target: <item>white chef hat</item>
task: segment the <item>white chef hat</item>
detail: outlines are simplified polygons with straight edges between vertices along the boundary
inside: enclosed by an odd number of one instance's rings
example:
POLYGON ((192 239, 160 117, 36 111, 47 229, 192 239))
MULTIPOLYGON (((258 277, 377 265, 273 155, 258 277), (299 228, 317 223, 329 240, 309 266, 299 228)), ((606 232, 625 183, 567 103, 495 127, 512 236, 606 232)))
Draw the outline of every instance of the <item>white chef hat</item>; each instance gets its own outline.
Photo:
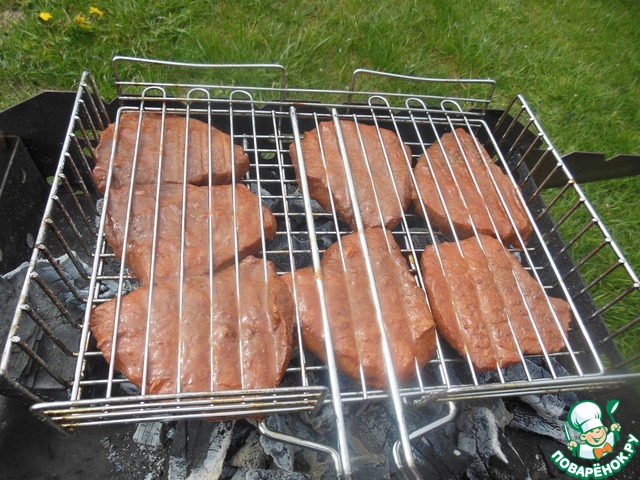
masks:
POLYGON ((586 400, 573 405, 569 413, 569 420, 573 429, 586 433, 595 428, 602 427, 604 426, 601 420, 601 408, 594 402, 586 400))

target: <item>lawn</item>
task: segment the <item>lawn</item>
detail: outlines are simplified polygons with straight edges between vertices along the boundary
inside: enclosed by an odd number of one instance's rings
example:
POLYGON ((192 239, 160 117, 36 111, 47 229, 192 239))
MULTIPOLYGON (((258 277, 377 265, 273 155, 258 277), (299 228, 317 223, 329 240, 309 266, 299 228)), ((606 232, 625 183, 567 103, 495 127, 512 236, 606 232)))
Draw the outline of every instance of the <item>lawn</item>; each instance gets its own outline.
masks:
POLYGON ((498 82, 496 104, 502 105, 518 92, 527 95, 561 152, 582 149, 617 153, 639 151, 640 130, 627 128, 639 122, 640 33, 637 28, 640 12, 634 2, 584 1, 561 2, 473 1, 448 2, 444 0, 428 2, 392 1, 374 4, 360 0, 330 2, 224 1, 157 1, 124 0, 96 6, 100 13, 90 13, 91 2, 8 2, 0 26, 0 107, 6 107, 43 89, 72 89, 82 70, 90 69, 105 97, 114 96, 110 59, 116 54, 209 63, 279 63, 287 67, 289 82, 293 86, 342 88, 348 85, 352 70, 358 67, 433 77, 492 78, 498 82), (41 11, 53 15, 47 22, 39 18, 41 11))
MULTIPOLYGON (((494 78, 498 84, 493 106, 502 107, 517 93, 525 94, 560 153, 582 150, 615 153, 640 153, 640 11, 636 1, 575 0, 570 2, 545 1, 399 1, 374 2, 358 0, 284 2, 271 0, 239 1, 167 0, 98 2, 5 1, 0 13, 0 108, 5 108, 44 89, 73 90, 82 70, 89 69, 106 99, 115 97, 110 59, 116 54, 205 63, 279 63, 287 67, 289 85, 300 87, 347 88, 354 68, 361 67, 419 76, 460 78, 494 78)), ((640 177, 586 185, 585 190, 636 270, 640 270, 640 245, 637 210, 640 196, 640 177)), ((384 88, 384 84, 373 84, 371 88, 384 88)), ((629 348, 637 352, 635 340, 629 348)), ((238 76, 239 83, 250 79, 238 76)))

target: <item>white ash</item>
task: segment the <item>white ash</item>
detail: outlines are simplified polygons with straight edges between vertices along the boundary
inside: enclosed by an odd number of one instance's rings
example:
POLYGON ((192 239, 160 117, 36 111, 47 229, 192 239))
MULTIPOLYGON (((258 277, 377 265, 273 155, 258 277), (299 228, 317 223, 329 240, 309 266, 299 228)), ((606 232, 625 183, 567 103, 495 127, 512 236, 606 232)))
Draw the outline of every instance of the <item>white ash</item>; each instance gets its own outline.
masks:
MULTIPOLYGON (((575 393, 563 393, 533 394, 510 398, 505 401, 501 399, 483 402, 481 406, 466 404, 456 423, 459 429, 458 446, 464 451, 476 457, 467 470, 467 475, 470 479, 479 478, 528 478, 533 470, 526 466, 505 434, 507 428, 516 428, 554 439, 563 443, 563 427, 560 419, 577 399, 575 393)), ((551 378, 544 361, 533 361, 526 359, 526 366, 532 379, 551 378)), ((504 381, 522 381, 527 379, 523 365, 517 364, 503 370, 504 381)), ((496 372, 485 372, 478 376, 480 383, 500 381, 496 372)), ((552 368, 558 376, 568 375, 566 370, 552 358, 552 368)))
POLYGON ((169 461, 167 476, 168 480, 186 480, 188 473, 188 463, 187 459, 185 455, 179 456, 170 456, 169 461))
MULTIPOLYGON (((300 448, 277 441, 272 440, 264 436, 260 436, 260 442, 265 452, 270 455, 277 467, 285 471, 290 472, 294 471, 294 460, 295 451, 300 448)), ((291 424, 292 420, 290 419, 291 415, 270 415, 266 420, 268 428, 275 431, 283 433, 287 433, 295 435, 294 429, 291 424)))
POLYGON ((253 430, 243 445, 229 461, 230 465, 238 468, 247 469, 264 469, 268 466, 269 459, 260 442, 260 435, 258 431, 253 430))
POLYGON ((513 415, 513 417, 509 424, 509 426, 549 437, 561 443, 566 443, 563 421, 559 419, 548 420, 541 416, 529 406, 521 402, 510 402, 508 407, 513 415))
POLYGON ((528 469, 517 452, 499 427, 493 411, 485 407, 475 407, 461 413, 456 422, 460 430, 458 445, 462 450, 475 457, 473 462, 466 471, 467 476, 470 480, 491 478, 498 479, 508 479, 515 478, 530 479, 531 477, 528 469))
MULTIPOLYGON (((531 394, 518 397, 521 400, 532 407, 538 414, 546 420, 552 422, 563 416, 570 406, 577 401, 577 395, 572 392, 561 392, 559 393, 531 394)), ((526 366, 532 379, 548 379, 552 376, 546 368, 544 359, 535 361, 529 359, 525 359, 526 366)), ((519 363, 510 366, 503 370, 505 381, 523 381, 527 380, 526 374, 523 364, 519 363)), ((557 376, 561 377, 569 375, 566 369, 551 357, 550 362, 557 376)), ((484 383, 497 380, 497 372, 485 372, 479 376, 479 382, 484 383)))
POLYGON ((250 470, 239 469, 235 473, 231 480, 308 480, 309 476, 304 474, 271 470, 257 469, 250 470))
MULTIPOLYGON (((15 311, 20 292, 20 285, 15 281, 11 281, 4 276, 0 277, 0 337, 3 341, 8 337, 9 330, 15 311)), ((30 334, 33 335, 33 329, 30 334)))
POLYGON ((460 429, 458 446, 464 451, 473 455, 477 454, 482 458, 490 456, 495 456, 504 463, 508 463, 506 456, 502 450, 498 436, 498 426, 494 415, 487 407, 479 407, 465 413, 458 418, 458 425, 460 429))
POLYGON ((333 436, 335 433, 335 417, 333 408, 327 406, 323 406, 313 415, 304 413, 299 415, 299 420, 318 435, 329 437, 333 436))
POLYGON ((363 406, 351 412, 349 423, 348 442, 357 455, 362 455, 371 454, 382 455, 390 453, 393 446, 394 437, 393 428, 393 420, 384 405, 375 404, 363 404, 363 406))
MULTIPOLYGON (((563 422, 559 419, 565 415, 568 410, 578 399, 576 394, 572 392, 532 394, 522 396, 508 402, 508 408, 515 415, 509 426, 552 438, 560 442, 565 443, 563 422)), ((552 378, 543 360, 533 361, 526 359, 526 365, 530 375, 533 379, 552 378)), ((505 380, 511 381, 526 380, 524 365, 517 364, 504 369, 505 380)), ((566 376, 569 372, 552 357, 551 364, 558 377, 566 376)))
POLYGON ((369 454, 367 455, 355 456, 351 458, 351 464, 354 472, 353 477, 354 480, 368 480, 372 479, 381 480, 391 480, 392 476, 390 465, 391 460, 390 457, 382 455, 369 454))
POLYGON ((395 470, 395 464, 392 469, 389 461, 396 436, 394 430, 394 421, 388 409, 384 403, 373 403, 349 408, 347 440, 353 451, 351 461, 353 469, 357 472, 357 478, 368 478, 391 479, 392 470, 395 470))
POLYGON ((163 423, 159 422, 145 422, 137 425, 136 430, 133 436, 133 440, 140 445, 148 447, 157 447, 162 445, 163 423))
POLYGON ((100 445, 107 451, 107 458, 114 467, 115 471, 124 478, 140 479, 153 478, 162 478, 165 468, 165 451, 161 445, 154 447, 147 447, 131 441, 133 436, 123 435, 115 435, 116 438, 106 437, 100 441, 100 445))
POLYGON ((96 202, 96 208, 95 225, 96 229, 99 229, 100 221, 101 216, 104 203, 104 198, 99 198, 96 202))
POLYGON ((334 480, 336 476, 335 473, 335 467, 331 457, 311 450, 306 449, 301 452, 300 461, 304 468, 303 470, 309 474, 311 480, 334 480))
POLYGON ((190 474, 186 480, 215 480, 219 479, 222 471, 225 458, 231 441, 234 422, 216 422, 210 436, 208 449, 204 459, 199 467, 192 469, 190 474))

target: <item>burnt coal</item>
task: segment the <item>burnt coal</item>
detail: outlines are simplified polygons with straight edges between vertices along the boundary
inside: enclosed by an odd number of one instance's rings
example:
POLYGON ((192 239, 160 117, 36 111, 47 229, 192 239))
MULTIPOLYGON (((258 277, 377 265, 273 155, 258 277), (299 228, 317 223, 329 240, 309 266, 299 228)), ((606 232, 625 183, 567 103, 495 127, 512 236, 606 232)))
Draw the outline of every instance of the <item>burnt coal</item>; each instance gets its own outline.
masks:
MULTIPOLYGON (((531 406, 538 414, 547 420, 552 421, 556 420, 566 412, 578 399, 577 395, 572 392, 561 392, 554 394, 530 395, 518 397, 524 402, 531 406)), ((543 368, 538 365, 534 378, 550 378, 549 373, 543 368), (537 375, 545 375, 544 377, 537 375)), ((564 376, 569 373, 560 365, 555 362, 554 368, 558 376, 564 376)))
MULTIPOLYGON (((322 477, 318 476, 318 472, 327 471, 315 457, 311 462, 304 458, 302 449, 261 436, 253 422, 242 421, 214 422, 192 420, 184 422, 177 422, 171 427, 164 426, 164 430, 171 433, 159 436, 170 442, 170 456, 168 460, 166 474, 168 478, 236 480, 299 480, 306 479, 335 478, 335 473, 332 469, 330 476, 322 477)), ((268 427, 290 434, 310 434, 310 423, 302 418, 307 415, 272 415, 267 418, 268 427)), ((304 451, 316 456, 315 452, 304 451)), ((331 459, 325 459, 331 465, 331 459)))
MULTIPOLYGON (((32 273, 31 288, 22 313, 23 318, 13 336, 34 351, 39 351, 42 358, 61 379, 72 378, 75 367, 75 360, 67 355, 44 333, 43 329, 28 317, 29 313, 44 320, 61 343, 73 349, 77 346, 80 335, 79 326, 82 322, 85 306, 84 301, 88 296, 90 268, 75 252, 71 252, 73 259, 66 254, 50 259, 68 280, 64 282, 59 273, 49 260, 43 259, 38 260, 32 273), (50 299, 49 295, 53 296, 59 304, 60 308, 50 299)), ((25 262, 14 270, 4 275, 0 284, 0 318, 4 320, 0 322, 0 338, 6 338, 20 297, 21 289, 30 265, 25 262)), ((65 392, 60 390, 60 382, 50 375, 38 375, 32 368, 32 359, 24 353, 11 355, 11 362, 7 369, 14 378, 21 378, 24 385, 39 391, 45 397, 51 396, 64 398, 65 392)), ((103 285, 100 292, 101 295, 109 295, 110 285, 103 285)))
MULTIPOLYGON (((578 399, 576 394, 572 392, 561 392, 559 393, 533 394, 520 396, 518 398, 523 402, 528 405, 539 415, 547 421, 552 422, 564 415, 571 405, 575 403, 578 399)), ((545 379, 552 377, 546 366, 544 360, 537 360, 525 359, 526 367, 532 379, 545 379)), ((506 381, 522 381, 527 380, 525 368, 522 364, 514 364, 503 370, 503 374, 506 381)), ((551 357, 550 361, 552 368, 558 377, 566 376, 569 374, 565 368, 551 357)), ((497 372, 485 372, 479 376, 479 381, 483 383, 497 380, 497 372)))
POLYGON ((566 443, 564 431, 564 422, 557 418, 550 420, 546 419, 540 415, 531 407, 523 402, 517 401, 513 402, 507 401, 507 407, 513 416, 509 424, 510 427, 519 429, 545 436, 562 443, 566 443))
POLYGON ((0 320, 0 338, 6 339, 13 316, 16 308, 20 293, 20 285, 16 282, 12 281, 4 276, 0 276, 0 320))
MULTIPOLYGON (((392 449, 397 438, 395 421, 387 404, 383 402, 345 405, 345 410, 349 455, 354 479, 391 479, 402 478, 392 459, 392 449)), ((291 435, 325 444, 332 444, 336 436, 334 415, 332 407, 324 406, 315 416, 303 415, 274 415, 267 418, 269 428, 291 435)), ((262 436, 261 443, 280 468, 289 468, 292 464, 296 471, 303 471, 309 474, 312 480, 326 480, 335 478, 335 471, 331 458, 324 454, 291 446, 285 446, 262 436)), ((436 409, 425 408, 421 414, 415 414, 411 420, 422 422, 435 419, 433 415, 439 415, 442 406, 438 405, 436 409)), ((451 450, 444 452, 450 445, 456 450, 455 444, 450 440, 438 451, 442 456, 442 461, 451 454, 451 450)), ((440 471, 446 475, 435 478, 449 478, 452 470, 441 467, 440 471)), ((463 473, 467 463, 460 469, 463 473)), ((410 422, 409 428, 416 427, 410 422)))
POLYGON ((434 242, 430 233, 428 228, 424 227, 411 227, 411 237, 412 243, 415 249, 422 250, 434 242))
POLYGON ((391 449, 395 440, 394 435, 393 420, 384 404, 365 404, 360 408, 350 411, 349 432, 348 440, 350 445, 357 454, 362 456, 368 454, 380 455, 391 452, 391 449))
POLYGON ((369 479, 373 478, 390 479, 395 466, 391 467, 388 460, 392 451, 393 445, 396 439, 394 431, 394 422, 385 404, 376 403, 350 409, 348 427, 348 442, 354 453, 352 457, 352 464, 357 474, 355 478, 369 479))
MULTIPOLYGON (((427 432, 424 436, 412 443, 413 452, 418 472, 425 478, 463 478, 468 467, 474 459, 472 455, 460 449, 457 443, 457 424, 453 421, 427 432)), ((431 403, 407 412, 408 427, 417 428, 447 414, 448 407, 442 403, 431 403)))
MULTIPOLYGON (((561 392, 554 394, 548 394, 536 395, 538 394, 525 395, 518 397, 521 400, 532 407, 538 414, 547 420, 552 421, 562 416, 568 409, 571 405, 577 401, 577 395, 572 392, 561 392)), ((525 359, 526 367, 532 379, 544 379, 551 378, 551 374, 546 368, 544 360, 537 360, 525 359)), ((503 370, 503 374, 505 381, 523 381, 527 380, 525 369, 524 365, 519 363, 510 366, 503 370)), ((557 376, 560 377, 569 375, 565 368, 551 357, 550 362, 557 376)), ((497 372, 485 372, 478 377, 479 383, 485 383, 498 380, 497 372)))
POLYGON ((313 415, 304 414, 299 416, 300 421, 304 423, 311 431, 318 435, 329 437, 335 434, 335 418, 333 408, 326 406, 321 408, 313 415))
POLYGON ((260 442, 260 436, 258 431, 254 430, 250 434, 243 445, 241 447, 229 461, 231 466, 243 469, 256 469, 261 470, 266 468, 269 462, 269 458, 268 455, 263 448, 260 442))
POLYGON ((234 422, 212 422, 187 421, 178 423, 172 442, 169 463, 169 471, 170 477, 199 479, 212 478, 217 479, 221 477, 226 456, 232 439, 234 422))
MULTIPOLYGON (((139 424, 131 436, 130 445, 124 448, 105 439, 104 447, 111 462, 125 472, 128 459, 136 450, 145 454, 145 468, 162 478, 210 478, 226 480, 334 479, 335 471, 332 459, 325 454, 271 440, 261 435, 251 422, 212 422, 195 420, 175 423, 152 422, 139 424)), ((521 457, 510 439, 514 431, 532 432, 550 441, 563 442, 562 417, 577 398, 573 393, 559 393, 463 404, 457 419, 416 439, 412 444, 417 471, 426 478, 531 478, 535 472, 521 457)), ((402 477, 392 459, 392 450, 396 437, 396 427, 391 408, 384 402, 346 404, 349 454, 356 478, 397 479, 402 477)), ((276 431, 325 444, 333 444, 336 432, 333 408, 325 406, 315 415, 272 415, 267 418, 267 426, 276 431)), ((39 262, 37 272, 61 298, 64 305, 78 322, 82 317, 84 307, 62 282, 50 264, 44 260, 39 262)), ((293 234, 289 245, 286 235, 279 235, 267 245, 268 255, 283 271, 291 268, 289 254, 271 253, 280 250, 310 250, 308 234, 293 234)), ((12 317, 27 264, 6 276, 0 282, 4 318, 12 317)), ((446 405, 431 402, 406 410, 406 421, 410 431, 439 418, 446 413, 446 405)), ((336 240, 336 225, 332 217, 325 214, 316 202, 312 201, 319 250, 323 250, 336 240)), ((297 188, 289 187, 287 206, 290 212, 290 229, 295 232, 307 231, 303 200, 297 188)), ((86 297, 88 282, 79 273, 67 255, 57 258, 62 269, 68 273, 76 290, 86 297)), ((40 298, 37 287, 30 302, 61 325, 65 324, 58 311, 50 311, 52 304, 43 292, 40 298)), ((551 377, 545 362, 526 360, 526 369, 534 379, 551 377)), ((523 365, 513 365, 502 372, 507 381, 527 380, 523 365)), ((262 189, 263 203, 277 214, 285 212, 281 198, 269 198, 269 192, 262 189)), ((417 249, 433 241, 425 229, 411 238, 417 249)), ((311 256, 307 253, 294 253, 295 269, 311 265, 311 256)), ((117 282, 103 283, 100 297, 115 296, 117 282)), ((496 371, 479 375, 480 383, 499 381, 496 371)), ((310 377, 311 383, 325 383, 325 373, 312 371, 310 377)), ((559 377, 567 374, 561 365, 552 359, 552 367, 559 377)), ((127 382, 119 386, 131 394, 139 394, 139 390, 127 382)), ((125 281, 125 290, 135 289, 135 283, 125 281)), ((338 231, 347 231, 346 225, 338 221, 338 231)), ((449 374, 456 384, 456 374, 452 369, 449 374)), ((277 215, 278 222, 284 222, 284 215, 277 215)), ((279 225, 279 231, 286 231, 285 225, 279 225)), ((81 264, 87 273, 90 267, 81 264)))
POLYGON ((304 474, 269 470, 254 469, 252 470, 237 470, 231 480, 308 480, 310 477, 304 474))
MULTIPOLYGON (((309 472, 314 480, 329 478, 335 478, 335 471, 331 459, 322 453, 305 450, 300 447, 286 444, 261 436, 260 442, 266 453, 273 459, 273 463, 281 470, 292 472, 301 470, 309 472)), ((310 441, 317 441, 329 438, 335 438, 335 420, 332 407, 325 406, 321 408, 317 415, 313 417, 305 413, 289 415, 272 414, 266 418, 266 424, 269 429, 310 441)))
MULTIPOLYGON (((269 253, 268 258, 274 262, 282 270, 291 271, 291 263, 288 251, 292 250, 296 270, 312 265, 309 237, 307 233, 291 234, 291 245, 286 235, 279 235, 267 245, 267 250, 274 252, 287 252, 285 253, 269 253)), ((315 200, 311 199, 310 203, 311 209, 314 214, 314 223, 318 248, 324 250, 337 240, 335 223, 332 216, 327 215, 323 209, 315 200)), ((292 232, 307 232, 304 201, 299 190, 295 187, 288 185, 287 190, 287 206, 289 214, 289 227, 292 232)), ((283 215, 277 215, 279 232, 287 232, 287 227, 283 215)), ((284 209, 280 200, 274 204, 273 214, 284 213, 284 209)), ((339 219, 338 226, 339 231, 348 232, 348 227, 339 219)))
MULTIPOLYGON (((547 393, 538 395, 534 394, 520 396, 517 400, 510 400, 507 404, 514 417, 509 426, 553 438, 564 443, 564 426, 560 418, 564 416, 571 406, 579 400, 574 392, 560 392, 558 393, 547 393)), ((551 376, 541 361, 536 362, 527 360, 527 367, 532 378, 536 379, 547 378, 551 376)), ((515 369, 510 367, 505 370, 510 379, 525 380, 523 365, 514 365, 515 369)), ((557 376, 569 375, 565 368, 552 358, 551 363, 557 376)))
MULTIPOLYGON (((458 447, 475 457, 466 471, 469 479, 498 478, 529 478, 545 466, 523 461, 509 439, 510 433, 516 429, 533 433, 562 442, 564 437, 562 421, 560 419, 577 400, 577 396, 569 391, 555 394, 531 394, 511 398, 505 401, 499 399, 476 406, 469 404, 464 407, 457 420, 459 435, 458 447)), ((532 379, 551 378, 545 361, 525 359, 525 365, 532 379)), ((524 364, 515 364, 503 370, 503 375, 506 381, 527 380, 524 364)), ((480 383, 498 381, 498 372, 484 372, 478 378, 480 383)), ((558 376, 568 375, 566 371, 556 360, 551 358, 551 366, 558 376)))
POLYGON ((163 436, 164 424, 161 422, 147 422, 138 424, 135 432, 133 436, 133 440, 142 446, 155 448, 161 445, 163 440, 163 436))
MULTIPOLYGON (((44 283, 66 308, 74 321, 80 321, 84 315, 84 304, 82 299, 88 296, 89 281, 82 276, 75 264, 65 253, 64 255, 54 259, 64 274, 69 280, 72 287, 76 289, 76 294, 72 293, 53 266, 45 259, 38 260, 33 273, 44 283)), ((31 307, 37 311, 44 318, 58 318, 62 315, 57 308, 39 287, 31 290, 28 300, 31 307)), ((17 268, 3 276, 3 286, 7 288, 2 296, 10 296, 11 292, 19 294, 18 289, 22 287, 29 265, 26 261, 17 268)), ((2 306, 1 318, 9 318, 13 317, 13 311, 5 311, 5 307, 15 307, 19 298, 15 297, 2 306)), ((91 268, 83 262, 74 253, 75 261, 84 270, 83 275, 90 275, 91 268)))
POLYGON ((282 199, 277 195, 275 195, 264 188, 258 187, 258 183, 249 183, 248 186, 251 192, 260 197, 263 205, 269 208, 273 212, 283 212, 282 199))
MULTIPOLYGON (((266 437, 262 436, 260 442, 265 452, 273 458, 273 462, 281 469, 288 472, 294 472, 294 458, 297 448, 291 445, 280 442, 274 441, 266 437)), ((267 418, 267 426, 271 429, 280 432, 293 434, 298 429, 292 426, 292 421, 283 415, 272 415, 267 418)))
POLYGON ((494 415, 494 411, 486 407, 479 407, 465 411, 458 417, 457 424, 460 430, 459 437, 459 447, 466 452, 475 457, 473 461, 466 471, 467 477, 471 480, 483 480, 488 478, 501 479, 530 479, 531 477, 527 467, 499 426, 502 421, 494 415))

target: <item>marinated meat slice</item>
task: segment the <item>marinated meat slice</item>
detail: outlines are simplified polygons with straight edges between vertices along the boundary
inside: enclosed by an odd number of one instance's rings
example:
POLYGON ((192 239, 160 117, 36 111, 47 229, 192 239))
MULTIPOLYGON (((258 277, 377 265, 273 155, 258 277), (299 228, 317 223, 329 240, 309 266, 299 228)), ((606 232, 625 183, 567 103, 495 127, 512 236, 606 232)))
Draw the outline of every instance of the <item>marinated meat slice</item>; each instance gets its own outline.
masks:
MULTIPOLYGON (((115 367, 137 386, 142 388, 145 351, 148 352, 146 383, 146 393, 207 392, 217 390, 268 388, 275 387, 280 383, 292 355, 293 339, 294 305, 286 284, 277 274, 273 263, 248 256, 239 264, 238 275, 240 289, 236 290, 236 267, 232 266, 213 275, 187 277, 181 289, 177 278, 154 284, 153 289, 142 287, 121 297, 121 305, 117 328, 115 367)), ((116 298, 94 308, 91 315, 90 328, 106 361, 110 363, 116 312, 116 298)))
POLYGON ((518 344, 522 354, 542 354, 543 348, 550 353, 559 351, 565 346, 561 332, 567 333, 572 317, 567 301, 547 296, 543 289, 512 254, 495 238, 483 235, 461 241, 458 247, 454 242, 428 246, 421 257, 421 268, 434 318, 439 332, 464 358, 467 354, 478 371, 491 370, 521 361, 518 344))
MULTIPOLYGON (((214 272, 229 265, 235 261, 234 210, 236 219, 238 258, 258 253, 261 249, 261 239, 269 240, 274 238, 277 226, 274 216, 266 206, 261 207, 258 198, 242 184, 211 186, 211 208, 209 208, 209 188, 186 185, 186 195, 184 227, 184 276, 208 274, 212 264, 214 272), (210 254, 210 230, 212 235, 213 259, 210 254), (233 207, 233 194, 235 190, 235 211, 233 207)), ((144 285, 149 281, 153 249, 155 214, 157 209, 158 215, 154 279, 158 281, 179 275, 181 266, 181 257, 183 218, 183 185, 163 184, 157 206, 156 204, 156 185, 137 186, 133 193, 125 261, 134 275, 144 285)), ((104 235, 118 257, 122 259, 129 190, 125 189, 110 190, 104 235)))
MULTIPOLYGON (((121 188, 129 185, 133 174, 133 163, 136 158, 135 185, 156 184, 158 176, 158 163, 162 151, 161 181, 168 183, 183 183, 187 122, 185 117, 169 114, 165 116, 164 130, 162 124, 162 114, 147 112, 143 114, 136 157, 136 143, 140 113, 130 111, 121 113, 117 137, 117 146, 113 159, 112 188, 121 188)), ((235 177, 238 181, 245 175, 249 167, 248 157, 241 146, 232 144, 230 136, 222 131, 209 127, 207 123, 190 117, 187 156, 187 183, 198 185, 209 185, 209 133, 211 137, 211 146, 212 184, 226 184, 232 182, 232 164, 235 169, 235 177)), ((103 130, 95 154, 96 163, 92 175, 99 192, 104 195, 115 132, 115 122, 103 130)))
MULTIPOLYGON (((388 384, 384 363, 380 331, 377 324, 374 302, 370 287, 362 248, 357 234, 350 234, 341 238, 342 253, 338 242, 329 247, 322 258, 322 278, 328 318, 337 365, 348 376, 359 380, 361 367, 368 386, 383 388, 388 384)), ((421 369, 435 352, 435 328, 425 294, 416 283, 398 246, 390 233, 380 228, 365 229, 366 238, 386 332, 391 349, 393 364, 398 380, 402 385, 408 382, 416 375, 416 365, 421 369)), ((315 280, 316 276, 313 269, 309 267, 284 275, 293 291, 293 275, 295 275, 296 299, 304 346, 321 359, 326 360, 326 355, 320 302, 315 280)))
MULTIPOLYGON (((364 227, 385 227, 391 229, 397 225, 413 199, 414 191, 410 170, 407 161, 411 162, 411 152, 392 131, 369 125, 342 120, 339 125, 344 141, 364 227)), ((337 214, 355 230, 355 218, 349 194, 344 162, 340 151, 337 134, 333 122, 321 122, 316 129, 305 133, 301 144, 310 194, 328 213, 332 211, 330 192, 332 196, 337 214)), ((301 187, 297 147, 293 142, 289 148, 296 172, 298 183, 301 187)))
POLYGON ((435 228, 449 235, 454 230, 459 239, 464 239, 474 235, 473 224, 478 233, 500 237, 506 244, 520 244, 516 232, 520 232, 525 243, 532 232, 532 228, 517 190, 506 174, 494 163, 482 145, 463 129, 456 129, 454 133, 445 133, 440 140, 442 146, 437 142, 428 148, 425 155, 420 157, 414 169, 415 178, 422 204, 417 195, 414 201, 414 208, 419 215, 424 216, 423 203, 428 217, 435 228))

